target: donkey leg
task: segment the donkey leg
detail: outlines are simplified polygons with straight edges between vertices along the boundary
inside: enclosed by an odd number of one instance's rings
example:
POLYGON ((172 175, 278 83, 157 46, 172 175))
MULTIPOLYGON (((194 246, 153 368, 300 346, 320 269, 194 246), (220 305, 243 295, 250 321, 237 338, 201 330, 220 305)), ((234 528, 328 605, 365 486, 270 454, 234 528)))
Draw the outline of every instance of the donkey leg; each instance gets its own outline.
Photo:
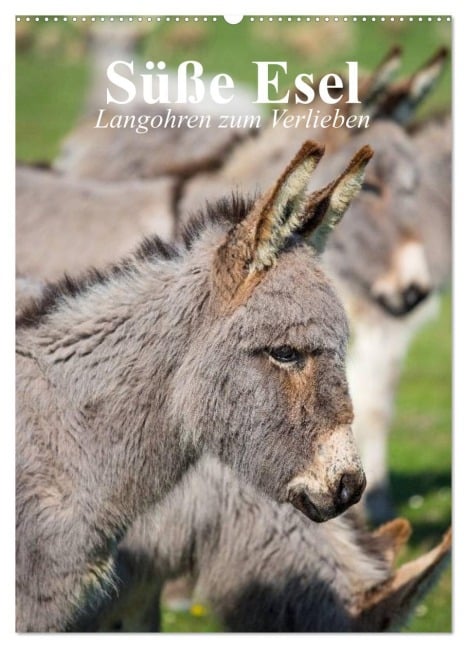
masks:
POLYGON ((404 359, 413 335, 437 313, 438 297, 434 295, 409 315, 402 318, 395 318, 387 315, 380 311, 360 311, 358 317, 353 317, 354 337, 348 360, 348 378, 355 411, 354 432, 359 445, 363 464, 367 478, 367 488, 363 499, 363 503, 372 521, 378 523, 394 517, 394 509, 390 491, 388 464, 388 438, 392 421, 395 394, 398 386, 404 359))

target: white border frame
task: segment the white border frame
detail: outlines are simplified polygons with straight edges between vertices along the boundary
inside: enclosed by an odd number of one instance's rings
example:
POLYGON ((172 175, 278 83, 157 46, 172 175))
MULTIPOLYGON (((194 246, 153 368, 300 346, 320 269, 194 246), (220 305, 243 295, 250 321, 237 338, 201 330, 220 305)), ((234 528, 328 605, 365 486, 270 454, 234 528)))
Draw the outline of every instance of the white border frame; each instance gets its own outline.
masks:
MULTIPOLYGON (((4 309, 1 323, 2 393, 2 418, 4 424, 1 436, 3 521, 2 552, 3 565, 0 592, 0 636, 5 647, 17 642, 85 641, 101 645, 110 642, 112 646, 127 641, 175 643, 186 641, 192 646, 215 642, 227 643, 240 641, 265 642, 269 645, 285 641, 283 636, 253 635, 240 638, 236 635, 222 634, 159 635, 155 636, 113 635, 18 635, 14 633, 14 382, 14 330, 13 326, 14 296, 14 163, 15 156, 14 31, 14 15, 171 15, 268 15, 376 16, 381 15, 452 16, 453 78, 453 104, 455 143, 454 170, 454 267, 453 304, 454 308, 453 395, 453 475, 455 480, 454 501, 454 545, 455 567, 453 574, 453 635, 424 634, 382 635, 381 641, 428 645, 435 642, 456 643, 467 638, 465 614, 463 604, 466 599, 465 582, 466 567, 461 546, 465 523, 459 510, 457 492, 464 493, 466 468, 461 463, 465 457, 466 432, 462 429, 465 416, 461 418, 461 404, 466 392, 466 383, 461 370, 461 358, 467 359, 467 314, 462 281, 467 275, 463 245, 467 243, 466 232, 467 227, 461 192, 466 180, 460 176, 467 168, 465 123, 466 105, 460 92, 462 81, 460 72, 467 61, 465 3, 452 0, 418 2, 398 0, 387 3, 360 1, 353 6, 347 2, 330 0, 322 3, 299 2, 292 0, 271 7, 271 1, 236 0, 233 11, 226 3, 204 0, 195 5, 187 0, 155 3, 144 0, 132 0, 129 4, 115 3, 110 7, 108 2, 84 0, 80 2, 16 2, 14 7, 0 6, 0 41, 3 91, 0 127, 2 188, 7 197, 2 202, 0 271, 4 309)), ((299 635, 287 637, 295 643, 339 641, 335 635, 299 635)), ((372 635, 355 635, 341 639, 352 644, 375 640, 372 635)))

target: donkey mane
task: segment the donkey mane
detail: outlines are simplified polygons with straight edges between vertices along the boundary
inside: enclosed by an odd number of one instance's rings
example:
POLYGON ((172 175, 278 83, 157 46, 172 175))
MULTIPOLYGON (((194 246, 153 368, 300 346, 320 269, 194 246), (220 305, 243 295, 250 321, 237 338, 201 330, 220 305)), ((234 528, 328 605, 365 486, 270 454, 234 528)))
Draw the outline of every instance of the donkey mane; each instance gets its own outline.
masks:
POLYGON ((214 202, 206 202, 205 206, 190 214, 188 219, 180 233, 180 237, 186 250, 190 250, 193 244, 201 235, 205 230, 216 224, 229 228, 243 221, 252 208, 255 201, 258 196, 245 196, 233 191, 230 196, 224 197, 214 202))
POLYGON ((237 224, 243 220, 252 208, 254 201, 254 197, 245 197, 233 192, 229 197, 225 197, 213 203, 206 203, 205 208, 193 213, 181 232, 181 245, 176 245, 164 241, 157 235, 145 237, 137 249, 131 254, 118 262, 103 269, 91 268, 83 274, 73 277, 65 273, 60 280, 46 284, 40 298, 29 300, 26 307, 21 310, 16 320, 16 328, 21 329, 37 327, 45 317, 54 311, 63 298, 81 295, 97 284, 104 284, 114 278, 126 273, 134 267, 136 261, 163 261, 174 260, 183 256, 184 252, 190 251, 195 241, 199 239, 204 232, 214 225, 223 226, 227 229, 237 224))
POLYGON ((64 297, 75 297, 84 293, 92 287, 98 284, 103 284, 127 270, 133 265, 133 258, 129 257, 116 264, 110 266, 104 270, 100 270, 92 268, 77 277, 72 277, 65 273, 63 277, 58 281, 45 284, 43 291, 39 298, 28 301, 27 306, 21 311, 16 319, 16 328, 21 329, 32 328, 36 327, 51 313, 55 310, 64 297))

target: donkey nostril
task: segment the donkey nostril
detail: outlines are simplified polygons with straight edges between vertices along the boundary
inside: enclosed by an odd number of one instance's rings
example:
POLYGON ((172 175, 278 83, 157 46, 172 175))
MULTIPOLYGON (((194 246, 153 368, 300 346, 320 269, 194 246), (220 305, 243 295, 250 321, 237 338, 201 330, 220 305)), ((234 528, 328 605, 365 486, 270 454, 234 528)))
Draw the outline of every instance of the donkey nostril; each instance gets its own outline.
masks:
POLYGON ((339 495, 341 503, 343 504, 347 504, 351 497, 350 489, 347 486, 343 486, 341 490, 339 495))
POLYGON ((351 477, 348 475, 344 475, 341 479, 339 487, 338 496, 339 501, 342 505, 346 505, 350 501, 351 497, 351 477))
POLYGON ((349 474, 344 474, 341 478, 337 493, 337 506, 340 508, 349 506, 357 502, 360 498, 366 485, 366 481, 365 476, 360 473, 351 473, 349 474))
POLYGON ((404 290, 403 295, 404 302, 408 310, 412 309, 424 299, 428 294, 428 290, 419 287, 414 284, 411 284, 404 290))

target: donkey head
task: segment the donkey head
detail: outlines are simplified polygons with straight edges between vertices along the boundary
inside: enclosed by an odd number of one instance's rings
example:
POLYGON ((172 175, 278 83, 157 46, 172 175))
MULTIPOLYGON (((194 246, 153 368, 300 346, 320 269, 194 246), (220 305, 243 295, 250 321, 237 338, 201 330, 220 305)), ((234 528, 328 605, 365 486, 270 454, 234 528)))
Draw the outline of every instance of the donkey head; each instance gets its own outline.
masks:
POLYGON ((400 64, 401 52, 395 47, 383 61, 375 72, 368 84, 368 89, 363 100, 362 111, 371 115, 373 119, 389 119, 405 126, 413 120, 416 110, 428 94, 433 90, 445 67, 449 53, 447 48, 442 47, 435 54, 410 76, 400 81, 388 84, 400 64))
POLYGON ((422 171, 414 142, 401 126, 387 120, 376 121, 365 133, 357 135, 329 160, 327 175, 332 176, 348 155, 351 146, 358 145, 364 139, 369 142, 375 152, 360 193, 351 206, 352 217, 346 219, 333 236, 327 251, 326 260, 344 289, 346 282, 350 282, 352 295, 358 290, 368 299, 375 302, 392 315, 399 316, 408 313, 428 295, 433 288, 422 238, 418 213, 421 188, 420 179, 422 171))
POLYGON ((275 185, 251 206, 237 223, 219 235, 211 250, 209 325, 200 333, 194 354, 189 352, 179 376, 180 386, 190 399, 178 404, 183 431, 278 501, 290 501, 313 520, 324 521, 340 513, 360 498, 365 485, 365 478, 351 430, 353 415, 344 369, 348 329, 345 313, 329 281, 320 269, 317 257, 324 247, 328 234, 341 218, 361 186, 364 169, 372 154, 370 147, 362 147, 339 177, 323 189, 307 196, 306 189, 310 175, 323 154, 323 148, 311 142, 306 142, 275 185))
MULTIPOLYGON (((405 315, 420 303, 434 287, 426 255, 426 245, 423 227, 420 223, 420 210, 430 209, 423 191, 427 171, 417 148, 417 143, 403 127, 414 117, 416 109, 435 85, 443 70, 447 59, 447 52, 444 48, 438 52, 407 79, 391 83, 401 61, 401 49, 396 47, 392 49, 361 88, 362 103, 361 111, 372 118, 372 126, 352 138, 351 145, 356 147, 362 138, 374 148, 375 155, 360 194, 351 206, 356 215, 347 219, 333 238, 328 254, 330 265, 344 281, 351 281, 353 290, 359 286, 364 294, 394 316, 405 315)), ((350 144, 346 145, 336 154, 328 172, 331 177, 348 154, 350 144)))

